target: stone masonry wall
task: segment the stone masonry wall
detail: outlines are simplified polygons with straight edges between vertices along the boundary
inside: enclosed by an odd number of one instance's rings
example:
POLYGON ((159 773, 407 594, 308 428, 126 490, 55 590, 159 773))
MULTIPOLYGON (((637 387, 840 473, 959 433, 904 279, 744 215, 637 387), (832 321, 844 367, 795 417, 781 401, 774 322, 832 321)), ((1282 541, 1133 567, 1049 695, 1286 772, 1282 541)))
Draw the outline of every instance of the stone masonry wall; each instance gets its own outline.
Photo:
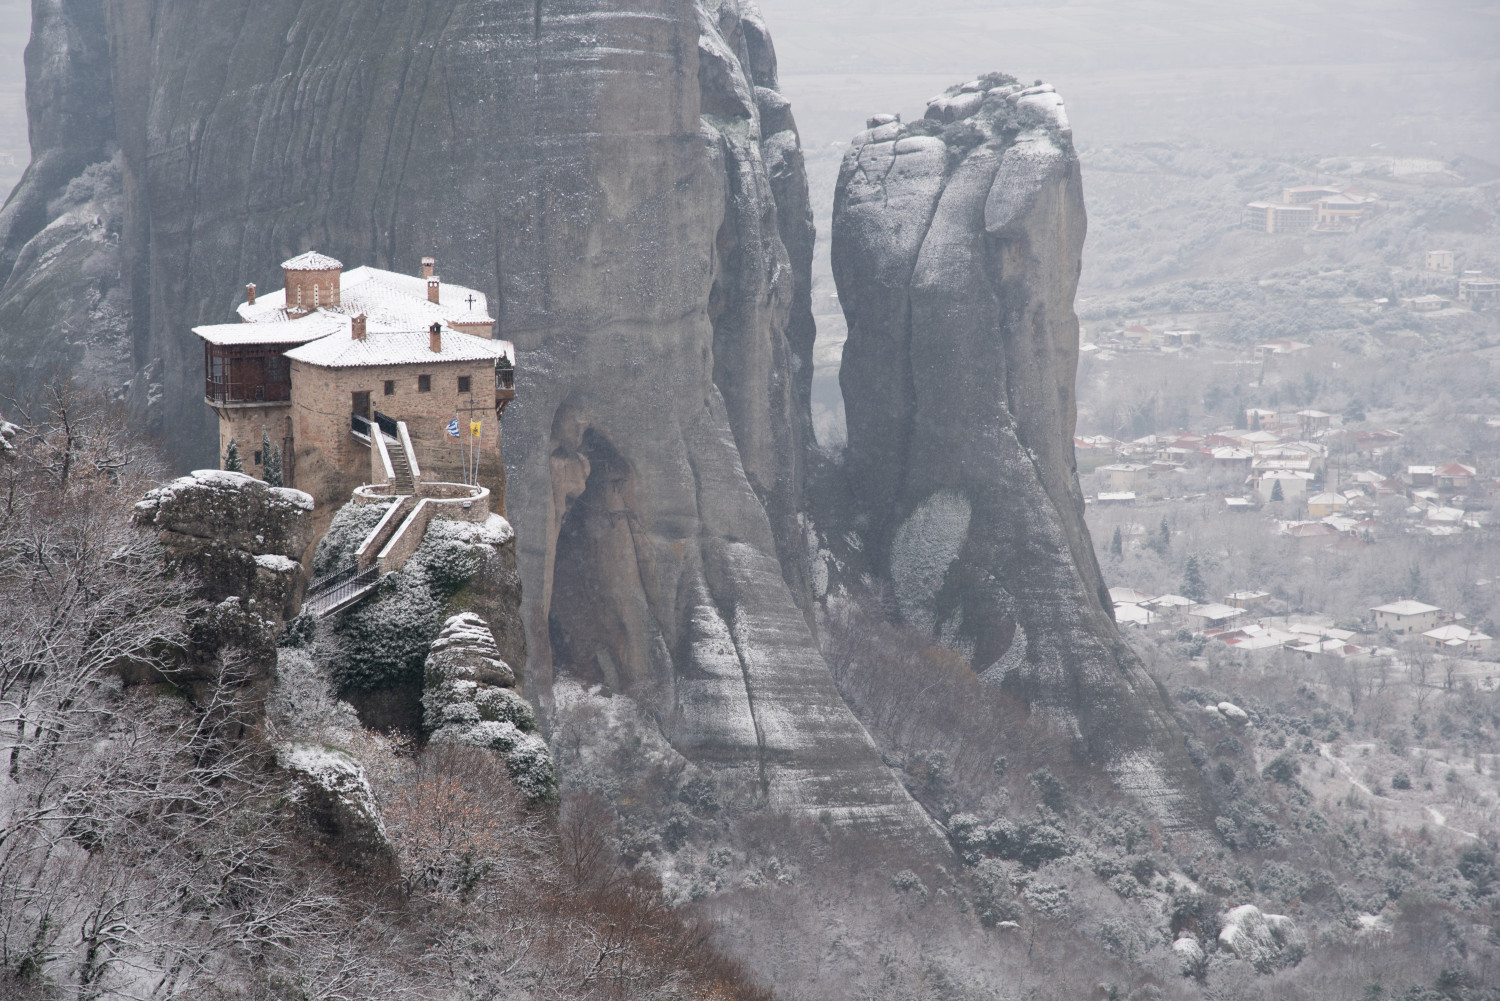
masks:
MULTIPOLYGON (((316 497, 320 512, 336 510, 355 487, 370 481, 370 448, 349 432, 354 392, 370 391, 373 408, 407 424, 424 480, 460 480, 462 475, 458 440, 447 435, 446 428, 461 400, 456 383, 460 375, 470 376, 474 402, 492 401, 495 375, 492 362, 435 362, 429 365, 407 364, 365 368, 333 369, 318 368, 294 360, 291 364, 293 433, 296 441, 297 486, 316 497), (418 375, 431 375, 431 392, 418 392, 418 375), (384 381, 395 381, 394 395, 383 395, 384 381)), ((500 457, 500 427, 491 404, 482 414, 480 483, 492 491, 492 510, 504 514, 504 475, 500 457)))
POLYGON ((219 463, 221 467, 231 437, 236 440, 245 473, 264 480, 264 456, 261 463, 255 463, 255 453, 261 449, 262 431, 268 432, 273 445, 281 447, 283 458, 283 486, 295 486, 292 459, 294 450, 291 415, 291 403, 277 405, 233 406, 215 408, 219 422, 219 463))

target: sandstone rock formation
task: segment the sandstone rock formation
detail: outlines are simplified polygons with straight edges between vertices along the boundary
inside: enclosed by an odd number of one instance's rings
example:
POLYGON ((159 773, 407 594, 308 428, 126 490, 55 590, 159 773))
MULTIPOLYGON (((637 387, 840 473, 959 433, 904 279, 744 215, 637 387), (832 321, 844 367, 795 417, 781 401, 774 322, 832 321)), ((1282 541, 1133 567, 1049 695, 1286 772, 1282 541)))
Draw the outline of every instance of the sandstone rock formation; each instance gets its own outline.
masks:
POLYGON ((292 779, 294 805, 304 822, 339 854, 343 861, 357 868, 393 875, 398 867, 395 852, 388 838, 379 809, 363 768, 353 756, 336 748, 301 742, 290 742, 277 749, 277 763, 292 779))
MULTIPOLYGON (((247 281, 274 288, 277 262, 313 245, 347 262, 408 270, 427 252, 452 276, 485 288, 520 356, 518 400, 504 415, 509 515, 520 529, 514 556, 526 599, 520 623, 499 599, 481 613, 545 716, 553 679, 563 674, 638 697, 682 754, 757 783, 768 803, 907 832, 927 824, 837 694, 817 643, 804 511, 813 328, 809 303, 812 230, 797 130, 777 84, 775 52, 753 0, 566 0, 555 6, 501 0, 310 0, 306 3, 161 5, 60 0, 37 19, 28 80, 51 96, 31 108, 37 160, 0 216, 0 263, 18 261, 0 293, 0 369, 31 375, 56 358, 127 385, 130 404, 185 459, 205 462, 217 445, 200 393, 201 355, 188 328, 227 317, 247 281), (47 279, 49 255, 80 282, 47 279), (55 337, 54 325, 95 332, 55 337)), ((863 139, 840 190, 839 271, 853 301, 845 381, 852 430, 848 465, 867 551, 891 578, 908 617, 967 650, 1029 699, 1073 714, 1090 749, 1148 796, 1181 762, 1162 701, 1113 632, 1080 516, 1067 436, 1072 420, 1071 298, 1083 225, 1076 166, 1050 89, 996 96, 978 84, 937 101, 926 135, 885 121, 863 139)))
MULTIPOLYGON (((103 109, 74 136, 43 138, 37 169, 13 200, 6 246, 23 247, 49 223, 47 208, 86 162, 105 163, 118 143, 123 195, 118 286, 130 291, 131 402, 179 453, 205 461, 215 445, 199 392, 201 358, 187 328, 226 316, 247 280, 271 288, 277 262, 313 244, 345 261, 411 270, 420 254, 436 253, 441 271, 490 288, 504 335, 520 349, 519 401, 505 414, 510 516, 522 527, 517 562, 526 587, 527 691, 545 707, 555 671, 629 690, 658 710, 672 739, 691 756, 756 777, 770 802, 904 826, 925 823, 836 693, 814 637, 800 512, 813 328, 809 304, 812 229, 795 123, 777 88, 775 54, 759 14, 748 0, 634 0, 623 7, 582 0, 539 6, 485 0, 271 3, 246 20, 244 6, 221 0, 189 8, 112 5, 104 18, 98 0, 70 0, 57 8, 78 41, 39 24, 32 79, 58 88, 60 106, 103 109)), ((22 266, 10 278, 17 328, 4 330, 4 363, 15 370, 25 349, 36 269, 22 266)))
POLYGON ((531 800, 555 799, 557 789, 556 776, 549 747, 537 734, 537 716, 531 705, 515 689, 515 673, 500 656, 487 622, 473 613, 462 613, 447 618, 426 659, 423 697, 424 723, 433 741, 466 744, 500 753, 517 788, 531 800))
POLYGON ((254 688, 265 688, 274 670, 277 640, 287 620, 297 611, 306 581, 298 559, 310 541, 313 501, 306 493, 288 488, 273 488, 247 474, 201 469, 149 492, 135 507, 136 523, 155 529, 166 548, 168 558, 195 575, 204 606, 192 613, 186 678, 195 685, 218 683, 214 663, 217 652, 233 646, 245 655, 251 676, 242 680, 254 688))
POLYGON ((834 210, 832 261, 849 331, 840 374, 848 421, 846 510, 827 529, 854 527, 861 545, 844 560, 889 582, 903 619, 966 654, 980 676, 1071 722, 1084 755, 1108 767, 1124 787, 1153 802, 1159 816, 1181 822, 1202 821, 1198 782, 1165 697, 1118 634, 1086 526, 1072 449, 1078 323, 1072 310, 1086 225, 1079 169, 1061 102, 1049 86, 1026 87, 997 73, 935 97, 922 121, 908 125, 883 117, 855 137, 841 167, 834 210))

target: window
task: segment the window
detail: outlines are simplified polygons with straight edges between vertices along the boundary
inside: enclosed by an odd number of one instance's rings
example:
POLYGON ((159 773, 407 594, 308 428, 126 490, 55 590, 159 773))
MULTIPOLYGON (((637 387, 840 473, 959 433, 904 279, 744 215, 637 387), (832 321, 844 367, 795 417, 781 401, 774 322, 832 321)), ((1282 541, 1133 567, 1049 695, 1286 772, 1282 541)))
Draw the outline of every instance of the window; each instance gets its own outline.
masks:
POLYGON ((464 375, 457 378, 458 386, 458 392, 462 394, 470 393, 471 389, 471 376, 464 375))
POLYGON ((390 396, 395 394, 395 380, 385 380, 383 391, 385 396, 390 396))
POLYGON ((431 388, 431 375, 418 375, 418 392, 430 392, 431 388))
POLYGON ((256 450, 253 457, 253 461, 255 465, 262 465, 262 451, 256 450))

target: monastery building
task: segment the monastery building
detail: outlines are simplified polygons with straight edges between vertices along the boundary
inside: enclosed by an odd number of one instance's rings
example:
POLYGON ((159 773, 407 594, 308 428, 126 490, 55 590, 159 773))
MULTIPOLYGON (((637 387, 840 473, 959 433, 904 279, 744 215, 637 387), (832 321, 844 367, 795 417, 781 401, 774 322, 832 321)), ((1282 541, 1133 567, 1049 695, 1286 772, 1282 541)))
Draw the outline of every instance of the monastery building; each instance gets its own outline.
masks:
POLYGON ((252 284, 237 311, 242 322, 194 327, 204 346, 205 401, 218 415, 221 461, 234 438, 246 472, 264 478, 268 456, 262 453, 263 432, 281 454, 282 483, 309 492, 328 517, 361 484, 408 481, 421 469, 419 479, 489 486, 503 511, 503 471, 500 454, 500 414, 514 396, 514 346, 494 337, 494 322, 482 292, 441 282, 432 258, 422 258, 420 277, 360 266, 346 272, 338 260, 310 251, 282 263, 285 288, 260 296, 252 284))

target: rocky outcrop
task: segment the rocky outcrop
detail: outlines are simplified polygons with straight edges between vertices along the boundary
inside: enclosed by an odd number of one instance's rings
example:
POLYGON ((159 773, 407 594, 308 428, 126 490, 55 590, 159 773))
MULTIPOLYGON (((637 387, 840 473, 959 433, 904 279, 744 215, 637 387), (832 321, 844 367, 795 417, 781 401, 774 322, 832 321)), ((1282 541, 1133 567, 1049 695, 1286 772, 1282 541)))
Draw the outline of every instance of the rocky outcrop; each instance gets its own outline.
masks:
POLYGON ((958 86, 930 102, 925 119, 908 125, 884 115, 855 137, 841 167, 834 209, 832 261, 849 329, 840 375, 848 422, 844 509, 822 516, 830 552, 844 529, 854 529, 858 543, 832 562, 835 588, 843 566, 846 581, 868 571, 887 581, 902 619, 966 655, 979 675, 1072 725, 1082 755, 1105 766, 1169 822, 1201 823, 1207 806, 1165 697, 1118 634, 1087 530, 1072 449, 1078 326, 1073 304, 1086 225, 1079 169, 1061 102, 1049 86, 1025 87, 996 74, 958 86))
MULTIPOLYGON (((118 3, 79 23, 88 43, 76 51, 39 32, 34 43, 71 105, 102 108, 75 160, 106 163, 118 143, 122 199, 118 287, 130 290, 131 402, 146 424, 189 461, 206 462, 218 446, 200 394, 201 353, 190 326, 226 319, 247 281, 276 288, 278 261, 314 245, 344 261, 412 271, 420 254, 436 253, 442 273, 484 288, 520 354, 518 401, 505 412, 508 514, 521 529, 515 556, 525 591, 526 692, 546 710, 553 678, 562 673, 636 694, 689 758, 748 777, 772 804, 906 830, 926 823, 837 695, 814 634, 801 505, 813 328, 809 304, 812 233, 800 148, 790 108, 778 91, 774 47, 751 0, 571 0, 535 6, 487 0, 322 0, 258 5, 209 0, 192 6, 118 3), (93 62, 70 64, 68 52, 106 53, 108 100, 93 62)), ((0 327, 0 360, 12 369, 31 332, 0 327)), ((481 608, 508 660, 504 616, 481 608)), ((10 288, 31 289, 40 264, 12 273, 10 288)), ((62 9, 99 10, 98 0, 58 0, 62 9)), ((20 290, 7 316, 32 316, 20 290)))
POLYGON ((514 671, 500 656, 487 622, 472 613, 461 613, 449 618, 432 644, 426 661, 423 697, 424 723, 433 742, 463 744, 500 753, 517 788, 531 801, 544 801, 556 799, 557 779, 550 751, 537 732, 536 712, 516 689, 514 671))
POLYGON ((313 502, 307 494, 293 489, 271 487, 247 474, 202 469, 150 491, 134 508, 137 523, 155 530, 166 548, 167 558, 194 576, 202 603, 189 614, 190 644, 183 677, 195 687, 219 683, 215 657, 226 648, 234 648, 244 657, 243 668, 249 675, 236 681, 263 690, 270 682, 276 661, 276 644, 287 620, 297 612, 306 580, 298 559, 310 542, 313 502))
POLYGON ((291 777, 293 786, 292 802, 302 821, 336 853, 342 862, 355 868, 390 876, 397 871, 396 853, 388 838, 375 797, 359 760, 341 750, 317 744, 291 742, 277 749, 277 764, 291 777))

